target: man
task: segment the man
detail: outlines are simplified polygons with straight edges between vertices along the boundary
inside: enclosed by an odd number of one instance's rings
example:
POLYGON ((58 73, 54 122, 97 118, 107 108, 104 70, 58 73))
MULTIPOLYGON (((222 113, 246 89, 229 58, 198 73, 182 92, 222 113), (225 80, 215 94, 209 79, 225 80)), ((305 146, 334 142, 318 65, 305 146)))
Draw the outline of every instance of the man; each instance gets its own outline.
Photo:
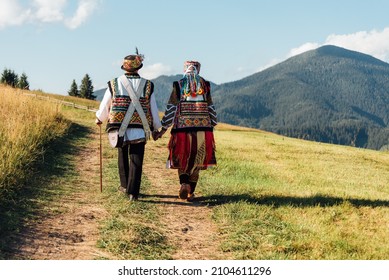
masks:
POLYGON ((120 185, 119 190, 127 194, 131 201, 138 200, 140 189, 145 146, 148 136, 148 131, 153 131, 153 139, 155 134, 161 126, 156 101, 153 92, 154 87, 153 83, 140 77, 138 70, 142 68, 143 64, 144 56, 138 53, 136 48, 136 54, 127 56, 124 59, 121 69, 125 71, 124 76, 116 78, 108 82, 108 87, 96 115, 96 124, 101 125, 103 121, 107 121, 107 132, 120 128, 125 115, 131 103, 136 102, 130 98, 129 89, 138 95, 140 105, 143 112, 140 113, 135 109, 132 115, 128 126, 124 135, 124 146, 118 148, 118 165, 120 181, 120 185))
POLYGON ((173 83, 173 89, 162 121, 163 129, 158 133, 157 138, 161 137, 166 131, 172 125, 171 136, 169 143, 169 152, 168 167, 178 169, 178 173, 180 184, 179 197, 188 201, 193 201, 195 191, 199 177, 200 170, 207 169, 209 166, 216 165, 215 150, 215 144, 213 132, 213 128, 217 125, 217 117, 211 96, 210 83, 202 78, 199 74, 200 70, 200 63, 196 61, 186 61, 184 64, 184 77, 180 80, 173 83))

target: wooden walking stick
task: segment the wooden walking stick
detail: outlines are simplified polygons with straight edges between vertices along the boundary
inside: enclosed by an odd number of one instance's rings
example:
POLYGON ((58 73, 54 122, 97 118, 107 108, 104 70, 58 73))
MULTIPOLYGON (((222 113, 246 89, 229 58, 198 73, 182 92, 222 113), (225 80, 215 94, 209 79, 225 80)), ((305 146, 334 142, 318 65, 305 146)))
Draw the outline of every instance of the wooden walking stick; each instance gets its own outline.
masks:
POLYGON ((100 190, 102 193, 102 137, 101 124, 99 125, 100 135, 100 149, 99 147, 100 153, 100 190))

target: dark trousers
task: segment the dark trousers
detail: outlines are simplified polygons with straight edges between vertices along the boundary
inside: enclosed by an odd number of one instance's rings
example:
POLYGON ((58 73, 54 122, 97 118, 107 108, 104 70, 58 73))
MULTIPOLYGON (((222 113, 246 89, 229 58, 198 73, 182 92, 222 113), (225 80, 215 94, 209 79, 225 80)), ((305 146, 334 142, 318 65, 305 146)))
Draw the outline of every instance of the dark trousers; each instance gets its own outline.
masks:
POLYGON ((122 187, 126 188, 126 192, 135 196, 138 196, 140 191, 142 172, 143 163, 145 148, 145 142, 142 143, 127 145, 121 148, 118 148, 118 162, 120 182, 122 187))

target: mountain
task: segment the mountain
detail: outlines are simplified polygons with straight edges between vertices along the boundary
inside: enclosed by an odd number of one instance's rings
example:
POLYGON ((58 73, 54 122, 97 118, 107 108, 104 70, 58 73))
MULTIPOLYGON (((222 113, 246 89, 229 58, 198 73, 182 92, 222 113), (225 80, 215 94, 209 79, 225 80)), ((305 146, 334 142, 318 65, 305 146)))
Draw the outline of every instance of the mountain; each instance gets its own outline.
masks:
POLYGON ((103 88, 93 92, 93 95, 96 97, 95 100, 100 101, 103 99, 106 89, 107 88, 103 88))
POLYGON ((173 82, 178 80, 182 78, 182 75, 175 75, 169 76, 163 75, 151 80, 154 84, 154 92, 157 104, 159 111, 164 112, 166 107, 166 105, 172 91, 172 88, 173 82))
POLYGON ((389 144, 389 64, 368 55, 338 47, 328 45, 296 56, 263 71, 237 81, 220 85, 213 91, 213 99, 218 113, 219 121, 242 126, 257 128, 288 136, 317 141, 375 149, 380 149, 389 144))

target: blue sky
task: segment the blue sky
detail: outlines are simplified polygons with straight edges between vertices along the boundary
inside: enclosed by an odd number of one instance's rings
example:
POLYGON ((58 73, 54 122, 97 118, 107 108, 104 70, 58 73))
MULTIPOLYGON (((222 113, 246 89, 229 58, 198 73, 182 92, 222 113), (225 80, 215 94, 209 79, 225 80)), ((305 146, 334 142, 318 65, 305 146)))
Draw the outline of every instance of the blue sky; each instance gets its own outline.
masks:
POLYGON ((107 81, 123 72, 120 68, 123 57, 134 52, 136 45, 145 56, 144 66, 139 73, 143 76, 151 79, 161 75, 181 74, 184 60, 199 60, 202 65, 201 73, 205 78, 218 84, 237 80, 257 72, 299 53, 327 44, 331 44, 366 53, 389 63, 389 0, 354 1, 350 0, 309 0, 199 0, 195 1, 169 0, 0 0, 0 72, 5 68, 14 70, 17 74, 26 73, 32 89, 41 89, 46 92, 66 94, 74 78, 79 85, 85 74, 89 74, 96 89, 104 87, 107 81))

